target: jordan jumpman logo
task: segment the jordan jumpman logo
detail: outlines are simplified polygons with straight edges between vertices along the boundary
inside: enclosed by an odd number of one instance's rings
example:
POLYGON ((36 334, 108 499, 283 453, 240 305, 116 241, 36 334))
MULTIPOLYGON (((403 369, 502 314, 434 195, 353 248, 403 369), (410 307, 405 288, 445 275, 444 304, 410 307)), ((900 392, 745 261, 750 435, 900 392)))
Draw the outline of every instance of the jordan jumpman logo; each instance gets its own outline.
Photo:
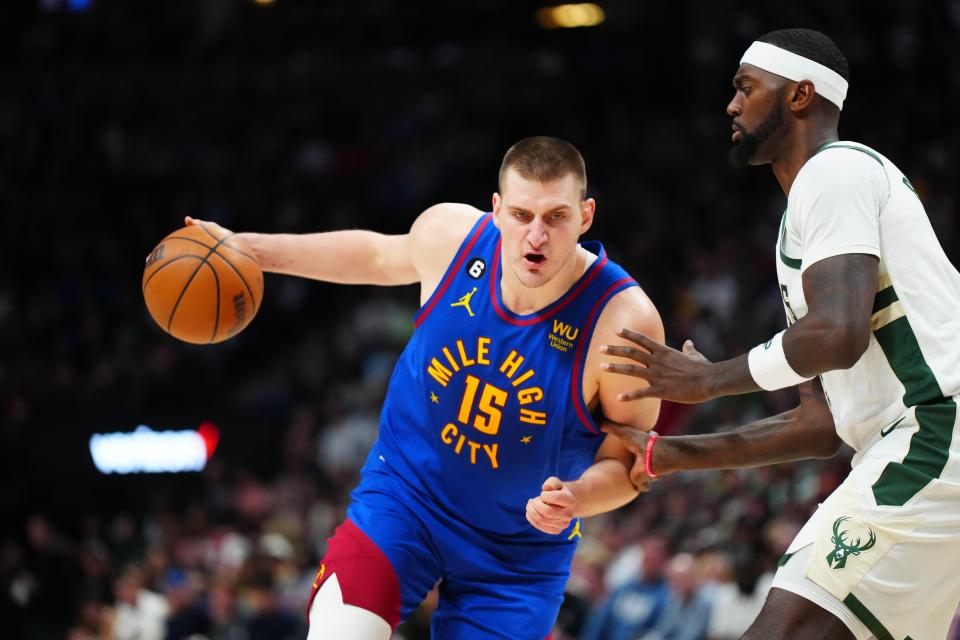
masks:
POLYGON ((466 309, 470 317, 474 317, 474 314, 470 307, 470 300, 477 290, 477 287, 473 287, 472 291, 468 293, 461 297, 458 301, 451 304, 450 307, 462 306, 466 309))

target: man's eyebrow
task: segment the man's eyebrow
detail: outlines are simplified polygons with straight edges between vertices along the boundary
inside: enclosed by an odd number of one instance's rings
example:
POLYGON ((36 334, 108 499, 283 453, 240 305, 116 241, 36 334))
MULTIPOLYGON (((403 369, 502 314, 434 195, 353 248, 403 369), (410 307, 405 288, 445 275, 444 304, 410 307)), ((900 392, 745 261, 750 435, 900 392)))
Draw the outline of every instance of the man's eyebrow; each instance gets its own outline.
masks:
MULTIPOLYGON (((568 204, 562 204, 553 207, 548 210, 547 213, 552 213, 572 211, 574 209, 568 204)), ((532 214, 532 212, 518 205, 510 205, 509 208, 512 212, 530 214, 532 214)))

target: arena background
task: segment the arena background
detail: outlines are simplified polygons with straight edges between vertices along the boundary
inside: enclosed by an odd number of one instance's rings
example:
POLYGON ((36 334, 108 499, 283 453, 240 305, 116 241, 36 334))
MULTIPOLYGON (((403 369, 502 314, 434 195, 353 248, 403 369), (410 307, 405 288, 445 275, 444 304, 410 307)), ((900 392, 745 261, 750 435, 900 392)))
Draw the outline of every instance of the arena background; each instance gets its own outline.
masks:
MULTIPOLYGON (((784 199, 768 168, 734 170, 728 164, 730 80, 743 50, 755 36, 776 28, 806 26, 834 37, 851 62, 851 88, 841 123, 841 137, 865 142, 893 159, 912 180, 950 257, 960 259, 957 104, 960 99, 960 1, 784 2, 603 0, 604 21, 595 27, 551 28, 543 3, 496 0, 454 2, 182 0, 154 3, 107 0, 43 0, 0 9, 0 202, 4 228, 0 265, 0 614, 5 638, 157 637, 266 638, 304 637, 302 614, 317 558, 343 512, 360 464, 376 434, 377 412, 391 367, 410 332, 417 289, 347 288, 268 275, 260 314, 245 332, 223 345, 199 347, 177 342, 157 328, 145 311, 139 287, 145 255, 188 214, 238 230, 301 232, 353 227, 400 233, 430 203, 457 201, 488 207, 502 153, 519 138, 543 133, 571 140, 584 152, 598 213, 592 232, 644 287, 664 316, 669 344, 690 337, 712 359, 739 354, 783 325, 771 251, 784 199), (195 429, 204 421, 217 425, 220 443, 202 473, 100 474, 87 447, 93 433, 195 429)), ((743 473, 678 474, 614 515, 589 519, 555 638, 585 638, 584 622, 614 586, 640 571, 636 543, 653 532, 669 540, 671 555, 692 554, 694 587, 728 604, 715 612, 749 611, 795 528, 847 472, 849 454, 833 459, 743 473)), ((664 406, 661 433, 712 432, 790 407, 792 392, 721 400, 697 407, 664 406)), ((713 639, 731 637, 753 614, 744 613, 709 633, 713 639)), ((409 640, 426 637, 427 608, 401 632, 409 640)))

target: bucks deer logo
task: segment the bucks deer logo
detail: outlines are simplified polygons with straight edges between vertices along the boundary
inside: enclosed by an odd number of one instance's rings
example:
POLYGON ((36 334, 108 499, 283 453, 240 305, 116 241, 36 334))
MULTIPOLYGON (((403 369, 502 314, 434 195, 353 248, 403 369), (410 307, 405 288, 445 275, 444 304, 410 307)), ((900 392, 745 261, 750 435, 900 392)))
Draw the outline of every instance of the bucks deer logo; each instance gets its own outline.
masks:
POLYGON ((848 530, 839 531, 843 522, 849 519, 848 515, 837 519, 833 525, 833 534, 831 542, 836 546, 826 557, 828 565, 835 569, 840 569, 844 568, 848 557, 857 555, 872 548, 876 543, 876 535, 872 529, 868 529, 869 533, 867 542, 861 545, 861 537, 857 537, 853 542, 847 543, 846 538, 849 534, 848 530))

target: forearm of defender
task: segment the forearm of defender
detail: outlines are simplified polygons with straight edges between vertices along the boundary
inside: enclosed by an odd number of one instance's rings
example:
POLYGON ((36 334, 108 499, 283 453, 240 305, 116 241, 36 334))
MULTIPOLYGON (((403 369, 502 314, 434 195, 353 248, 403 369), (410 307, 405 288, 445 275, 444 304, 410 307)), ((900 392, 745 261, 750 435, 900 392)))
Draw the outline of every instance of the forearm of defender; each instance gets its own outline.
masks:
POLYGON ((669 437, 660 437, 653 448, 651 466, 657 474, 686 470, 726 469, 755 467, 810 458, 829 458, 835 454, 841 443, 836 433, 834 423, 819 386, 819 382, 815 380, 800 385, 801 402, 799 406, 786 412, 748 424, 726 433, 669 437))

